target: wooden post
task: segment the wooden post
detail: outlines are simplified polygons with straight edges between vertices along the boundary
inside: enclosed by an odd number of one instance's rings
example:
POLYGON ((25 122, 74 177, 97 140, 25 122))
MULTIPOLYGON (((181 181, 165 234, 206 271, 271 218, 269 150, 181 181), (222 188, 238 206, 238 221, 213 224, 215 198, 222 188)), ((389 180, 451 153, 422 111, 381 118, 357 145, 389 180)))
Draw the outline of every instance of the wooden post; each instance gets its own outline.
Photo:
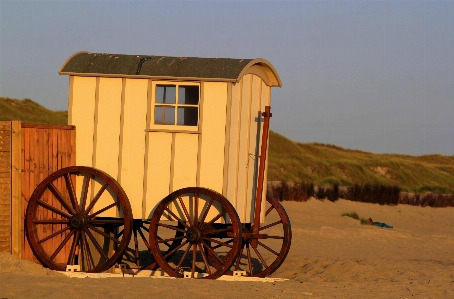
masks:
POLYGON ((0 122, 0 252, 11 253, 11 121, 5 122, 0 122))
POLYGON ((21 214, 22 210, 21 203, 22 200, 21 195, 22 188, 21 171, 21 153, 22 149, 21 130, 21 121, 12 121, 11 124, 11 196, 11 255, 17 258, 21 258, 21 242, 22 234, 21 230, 22 226, 22 219, 21 214))
MULTIPOLYGON (((259 234, 260 217, 262 201, 262 196, 264 184, 266 157, 268 141, 269 127, 269 121, 272 114, 270 111, 270 106, 265 106, 265 111, 261 113, 264 118, 261 149, 259 170, 258 177, 258 181, 256 197, 254 215, 254 219, 253 234, 259 234)), ((252 239, 251 244, 253 248, 257 248, 258 243, 258 239, 252 239)))

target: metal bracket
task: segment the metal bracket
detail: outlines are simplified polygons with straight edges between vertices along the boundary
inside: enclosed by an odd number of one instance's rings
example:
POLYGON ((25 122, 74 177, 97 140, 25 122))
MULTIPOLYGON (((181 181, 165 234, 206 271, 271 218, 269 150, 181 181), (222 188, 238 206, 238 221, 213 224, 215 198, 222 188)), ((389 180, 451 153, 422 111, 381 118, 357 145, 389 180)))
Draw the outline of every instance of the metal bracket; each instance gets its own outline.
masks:
POLYGON ((80 265, 67 265, 66 268, 66 272, 80 272, 80 265))
POLYGON ((237 277, 243 276, 247 276, 247 275, 246 271, 233 271, 233 276, 239 276, 237 277))

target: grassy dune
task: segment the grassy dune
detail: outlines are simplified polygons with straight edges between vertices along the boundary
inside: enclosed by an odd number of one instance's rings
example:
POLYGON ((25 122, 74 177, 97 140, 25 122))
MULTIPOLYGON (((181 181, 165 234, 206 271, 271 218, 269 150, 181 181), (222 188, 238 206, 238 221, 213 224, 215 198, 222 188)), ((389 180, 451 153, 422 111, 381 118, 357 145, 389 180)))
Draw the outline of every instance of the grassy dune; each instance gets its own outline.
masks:
POLYGON ((332 145, 313 143, 300 143, 294 142, 275 132, 270 132, 270 142, 268 180, 272 180, 313 183, 315 185, 355 185, 373 184, 394 185, 401 187, 403 191, 416 192, 432 191, 438 193, 454 193, 454 156, 431 155, 417 156, 390 154, 376 154, 355 150, 346 149, 332 145))
MULTIPOLYGON (((332 145, 312 143, 297 143, 271 130, 270 137, 268 181, 281 181, 311 183, 315 185, 359 185, 370 184, 395 185, 401 187, 402 191, 419 192, 430 191, 440 193, 454 193, 454 156, 431 155, 419 156, 388 154, 376 154, 355 150, 346 149, 332 145)), ((0 120, 20 120, 24 123, 47 124, 67 124, 67 111, 52 111, 28 99, 20 100, 0 97, 0 120)))
POLYGON ((53 111, 46 108, 29 99, 20 100, 8 98, 0 97, 0 121, 20 120, 26 124, 51 124, 66 125, 67 123, 68 114, 67 111, 53 111))

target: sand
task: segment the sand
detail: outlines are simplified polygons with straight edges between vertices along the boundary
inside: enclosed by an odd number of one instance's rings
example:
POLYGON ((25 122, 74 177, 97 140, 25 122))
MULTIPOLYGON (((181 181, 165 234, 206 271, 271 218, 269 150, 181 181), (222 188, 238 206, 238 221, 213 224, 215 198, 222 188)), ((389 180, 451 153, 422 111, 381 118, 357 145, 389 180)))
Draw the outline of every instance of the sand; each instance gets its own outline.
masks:
POLYGON ((306 202, 283 202, 292 223, 293 238, 291 250, 284 264, 271 276, 290 279, 283 282, 241 282, 180 279, 126 278, 70 278, 30 262, 17 260, 6 254, 0 254, 0 298, 88 298, 143 298, 147 297, 164 298, 435 298, 454 298, 454 208, 423 208, 404 205, 394 206, 384 206, 340 200, 335 203, 312 199, 306 202), (357 212, 358 216, 393 225, 393 230, 360 224, 358 220, 340 216, 345 212, 357 212))

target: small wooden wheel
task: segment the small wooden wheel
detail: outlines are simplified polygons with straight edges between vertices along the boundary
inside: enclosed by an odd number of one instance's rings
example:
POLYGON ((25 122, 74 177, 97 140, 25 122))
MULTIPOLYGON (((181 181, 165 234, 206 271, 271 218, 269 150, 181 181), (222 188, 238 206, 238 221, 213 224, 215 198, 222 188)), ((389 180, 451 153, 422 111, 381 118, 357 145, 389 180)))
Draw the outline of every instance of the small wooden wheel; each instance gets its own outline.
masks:
POLYGON ((82 270, 88 272, 101 272, 110 268, 119 260, 130 241, 133 222, 133 218, 129 201, 123 189, 111 176, 99 170, 88 167, 78 167, 74 166, 61 169, 51 174, 36 187, 29 201, 26 212, 26 223, 27 237, 32 250, 41 263, 53 270, 64 271, 67 265, 79 265, 82 270))
POLYGON ((247 234, 253 232, 253 224, 243 224, 243 240, 240 254, 231 270, 236 271, 246 271, 247 276, 264 277, 269 275, 278 269, 285 259, 290 249, 292 234, 290 221, 286 212, 281 203, 271 196, 267 194, 267 209, 265 213, 265 223, 259 229, 259 238, 256 238, 257 244, 256 248, 253 247, 253 241, 254 237, 247 234))
POLYGON ((238 216, 230 202, 220 194, 210 189, 196 187, 179 189, 162 200, 156 208, 152 216, 149 231, 149 236, 152 253, 160 267, 169 275, 173 277, 184 277, 186 271, 191 278, 216 279, 228 271, 235 261, 241 247, 241 224, 238 216))

